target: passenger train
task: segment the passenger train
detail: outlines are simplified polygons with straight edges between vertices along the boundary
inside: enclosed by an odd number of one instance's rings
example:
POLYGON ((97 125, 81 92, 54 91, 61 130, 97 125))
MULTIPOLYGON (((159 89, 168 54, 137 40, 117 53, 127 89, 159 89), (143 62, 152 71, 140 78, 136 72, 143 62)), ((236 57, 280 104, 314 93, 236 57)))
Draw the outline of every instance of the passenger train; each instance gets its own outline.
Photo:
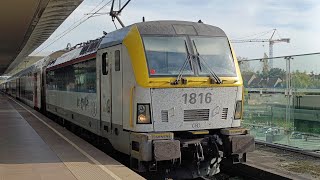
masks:
POLYGON ((137 23, 109 33, 99 39, 78 45, 55 57, 49 56, 11 77, 1 85, 2 90, 40 111, 54 115, 72 125, 86 130, 98 138, 108 142, 114 149, 128 155, 130 159, 130 167, 139 172, 157 171, 164 168, 167 173, 178 173, 180 178, 193 178, 213 175, 219 173, 219 165, 223 162, 236 163, 245 161, 247 152, 254 151, 254 140, 246 129, 241 128, 241 122, 243 107, 243 83, 237 59, 224 31, 217 27, 201 23, 178 21, 153 21, 137 23))

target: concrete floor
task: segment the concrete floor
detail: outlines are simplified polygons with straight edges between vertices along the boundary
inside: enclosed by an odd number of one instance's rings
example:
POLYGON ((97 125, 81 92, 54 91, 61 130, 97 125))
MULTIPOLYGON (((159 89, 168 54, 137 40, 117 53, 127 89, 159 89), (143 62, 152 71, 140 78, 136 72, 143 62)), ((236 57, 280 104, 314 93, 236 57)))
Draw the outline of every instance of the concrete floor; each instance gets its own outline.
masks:
POLYGON ((41 114, 27 107, 19 105, 15 101, 0 93, 0 180, 29 180, 52 180, 58 179, 62 180, 111 179, 144 179, 128 168, 121 164, 83 140, 47 118, 41 114))

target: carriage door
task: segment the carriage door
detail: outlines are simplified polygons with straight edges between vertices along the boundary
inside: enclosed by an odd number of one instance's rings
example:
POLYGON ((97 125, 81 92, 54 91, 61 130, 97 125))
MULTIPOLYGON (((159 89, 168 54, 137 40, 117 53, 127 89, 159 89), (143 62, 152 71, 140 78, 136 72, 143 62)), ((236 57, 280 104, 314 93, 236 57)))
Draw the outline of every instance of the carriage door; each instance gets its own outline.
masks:
POLYGON ((111 134, 111 130, 112 120, 111 121, 112 114, 111 105, 112 101, 111 96, 111 67, 111 58, 110 60, 111 52, 109 51, 103 51, 99 57, 101 57, 101 61, 98 61, 98 65, 96 66, 100 68, 100 75, 99 79, 100 83, 100 89, 99 87, 100 95, 100 125, 101 135, 105 137, 107 137, 111 134))

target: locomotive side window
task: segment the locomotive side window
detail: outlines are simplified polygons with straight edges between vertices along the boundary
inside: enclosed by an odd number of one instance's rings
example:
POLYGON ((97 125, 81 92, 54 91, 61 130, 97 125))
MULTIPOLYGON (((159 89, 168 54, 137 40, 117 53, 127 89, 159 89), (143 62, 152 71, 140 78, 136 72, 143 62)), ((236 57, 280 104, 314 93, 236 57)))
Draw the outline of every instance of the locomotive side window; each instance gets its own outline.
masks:
POLYGON ((115 52, 115 71, 120 71, 120 52, 121 51, 117 50, 115 52))
POLYGON ((108 73, 108 53, 104 53, 102 56, 102 71, 103 75, 107 75, 108 73))

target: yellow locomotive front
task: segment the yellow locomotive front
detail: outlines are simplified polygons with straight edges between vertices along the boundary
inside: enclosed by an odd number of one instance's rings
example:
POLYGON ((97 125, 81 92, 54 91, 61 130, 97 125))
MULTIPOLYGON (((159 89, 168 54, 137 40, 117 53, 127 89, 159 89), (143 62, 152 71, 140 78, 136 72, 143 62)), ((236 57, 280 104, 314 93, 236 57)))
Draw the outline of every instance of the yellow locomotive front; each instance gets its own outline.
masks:
POLYGON ((170 169, 174 168, 179 177, 190 178, 213 175, 219 172, 219 164, 221 160, 236 162, 245 161, 245 153, 254 149, 254 140, 245 129, 240 127, 243 104, 243 84, 237 60, 225 33, 219 28, 201 23, 196 23, 176 21, 159 21, 134 24, 123 42, 128 52, 132 67, 135 81, 130 89, 130 114, 127 128, 132 132, 130 136, 131 146, 131 165, 140 171, 157 169, 161 165, 170 169))

